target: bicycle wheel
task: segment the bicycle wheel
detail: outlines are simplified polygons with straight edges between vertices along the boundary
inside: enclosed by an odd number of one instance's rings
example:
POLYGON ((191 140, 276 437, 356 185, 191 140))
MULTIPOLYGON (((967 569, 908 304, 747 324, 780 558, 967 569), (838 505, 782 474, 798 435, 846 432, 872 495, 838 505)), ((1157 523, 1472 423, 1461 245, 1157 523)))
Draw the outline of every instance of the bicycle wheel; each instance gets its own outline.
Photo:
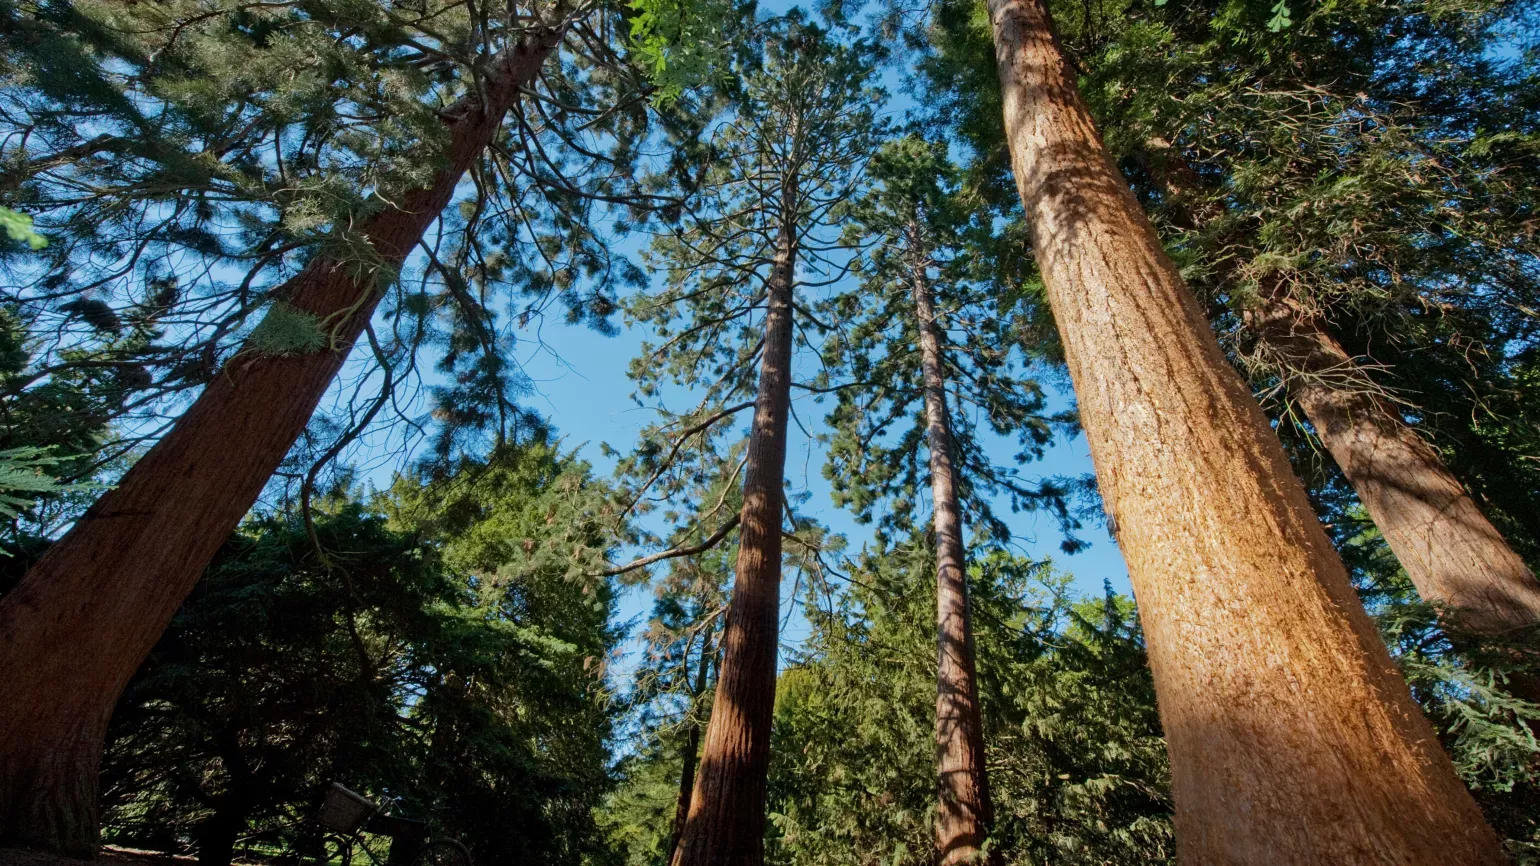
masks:
POLYGON ((322 840, 321 857, 320 863, 326 866, 351 866, 354 858, 354 848, 352 839, 338 835, 329 834, 322 840))
POLYGON ((450 839, 435 839, 429 843, 413 861, 412 866, 473 866, 472 859, 467 848, 458 841, 450 839))

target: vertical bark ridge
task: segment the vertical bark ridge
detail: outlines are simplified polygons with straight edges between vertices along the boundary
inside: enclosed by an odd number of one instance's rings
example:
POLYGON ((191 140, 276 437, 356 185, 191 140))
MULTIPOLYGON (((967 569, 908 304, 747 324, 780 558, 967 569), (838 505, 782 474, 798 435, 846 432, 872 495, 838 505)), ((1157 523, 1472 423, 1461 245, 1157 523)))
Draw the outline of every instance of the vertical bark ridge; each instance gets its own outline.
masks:
MULTIPOLYGON (((912 225, 909 231, 912 253, 912 290, 920 345, 937 559, 937 706, 935 728, 938 770, 938 810, 935 827, 939 866, 979 863, 993 817, 985 763, 982 717, 976 678, 976 656, 970 616, 965 558, 940 334, 918 226, 912 225)), ((999 863, 998 852, 989 859, 999 863)))
POLYGON ((1172 767, 1179 858, 1185 863, 1221 866, 1248 864, 1499 864, 1507 862, 1499 842, 1459 780, 1370 623, 1263 414, 1222 353, 1195 299, 1161 249, 1152 227, 1107 156, 1059 47, 1043 0, 989 0, 1012 164, 1045 284, 1059 328, 1102 492, 1140 604, 1172 767))
MULTIPOLYGON (((289 306, 314 315, 332 335, 329 348, 285 357, 238 352, 163 439, 132 467, 117 487, 104 494, 0 603, 0 682, 5 683, 6 699, 0 702, 0 844, 19 844, 90 858, 97 846, 97 775, 106 727, 118 696, 222 543, 227 539, 300 433, 371 316, 381 294, 376 273, 360 273, 356 264, 319 257, 275 293, 289 306)), ((548 29, 531 35, 507 52, 484 84, 485 105, 474 94, 444 112, 450 135, 445 163, 430 187, 409 192, 393 207, 369 217, 361 228, 385 268, 395 271, 452 198, 462 176, 492 141, 502 119, 560 41, 563 32, 548 29)))
POLYGON ((759 386, 748 451, 735 582, 721 639, 723 648, 712 712, 686 824, 672 862, 676 866, 758 866, 762 863, 770 732, 774 706, 781 566, 783 489, 789 409, 793 327, 792 293, 795 250, 793 228, 784 227, 767 287, 768 303, 759 386))

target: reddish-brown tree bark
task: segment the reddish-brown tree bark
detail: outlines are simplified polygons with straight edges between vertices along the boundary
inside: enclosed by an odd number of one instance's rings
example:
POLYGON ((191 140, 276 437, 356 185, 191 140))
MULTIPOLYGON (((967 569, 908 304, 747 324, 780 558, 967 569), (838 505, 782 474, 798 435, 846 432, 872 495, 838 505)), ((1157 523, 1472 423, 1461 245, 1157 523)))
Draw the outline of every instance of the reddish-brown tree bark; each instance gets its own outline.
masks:
MULTIPOLYGON (((1289 392, 1349 482, 1423 599, 1442 608, 1452 631, 1465 639, 1499 635, 1540 625, 1540 582, 1487 518, 1435 450, 1404 419, 1400 411, 1374 385, 1318 317, 1305 308, 1276 276, 1263 279, 1260 303, 1245 314, 1246 321, 1265 359, 1284 374, 1289 392)), ((1166 139, 1151 139, 1145 165, 1165 193, 1178 222, 1191 229, 1218 215, 1218 206, 1204 204, 1201 178, 1166 139)), ((1540 682, 1527 676, 1511 682, 1527 699, 1540 701, 1540 682)))
POLYGON ((992 807, 986 773, 982 719, 976 676, 976 657, 970 616, 965 560, 941 340, 918 227, 910 226, 912 289, 920 345, 937 559, 937 706, 935 726, 939 798, 935 825, 938 866, 979 863, 992 820, 992 807))
MULTIPOLYGON (((373 312, 381 293, 372 275, 359 275, 352 265, 319 257, 277 292, 283 302, 320 320, 332 335, 332 346, 320 351, 281 357, 239 352, 160 442, 99 500, 0 603, 0 824, 0 841, 91 858, 97 846, 97 778, 105 730, 116 699, 218 548, 235 528, 300 433, 373 312)), ((501 120, 560 40, 561 33, 547 29, 527 38, 505 55, 482 89, 486 103, 471 95, 444 113, 450 136, 444 164, 430 187, 402 195, 396 206, 370 217, 361 229, 388 269, 398 267, 451 199, 464 173, 491 143, 501 120)))
POLYGON ((1211 866, 1230 864, 1505 864, 1500 842, 1455 774, 1352 590, 1345 572, 1256 402, 1224 357, 1195 299, 1161 248, 1152 227, 1104 151, 1041 0, 989 0, 1012 164, 1045 285, 1057 321, 1110 523, 1121 545, 1139 603, 1172 766, 1178 853, 1183 862, 1211 866))
POLYGON ((796 252, 793 228, 784 228, 768 282, 768 307, 758 393, 748 449, 735 580, 722 638, 723 651, 710 721, 685 828, 673 858, 673 866, 758 866, 762 863, 770 732, 774 707, 781 566, 783 489, 789 407, 793 328, 792 286, 796 252))
POLYGON ((1423 599, 1444 609, 1455 629, 1470 635, 1491 636, 1535 626, 1540 620, 1540 583, 1443 463, 1437 451, 1411 428, 1391 402, 1375 390, 1337 340, 1282 287, 1273 282, 1258 308, 1249 313, 1246 320, 1267 352, 1289 371, 1288 390, 1342 471, 1423 599))

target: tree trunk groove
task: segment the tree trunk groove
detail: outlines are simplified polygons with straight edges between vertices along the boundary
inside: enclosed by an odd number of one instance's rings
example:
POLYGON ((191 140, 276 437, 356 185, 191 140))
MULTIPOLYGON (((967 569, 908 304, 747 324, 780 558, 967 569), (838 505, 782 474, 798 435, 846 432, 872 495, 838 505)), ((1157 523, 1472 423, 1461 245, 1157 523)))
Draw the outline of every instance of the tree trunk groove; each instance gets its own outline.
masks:
POLYGON ((1139 603, 1172 766, 1178 858, 1188 864, 1464 864, 1505 864, 1500 842, 1461 783, 1371 625, 1262 412, 1222 353, 1195 299, 1161 248, 1152 227, 1104 151, 1041 0, 989 0, 1012 164, 1045 285, 1057 321, 1111 526, 1120 542, 1139 603))
POLYGON ((723 648, 712 711, 687 821, 673 860, 674 866, 758 866, 762 863, 770 731, 774 707, 781 566, 783 487, 789 411, 793 326, 792 292, 795 257, 794 234, 789 226, 783 232, 767 287, 768 305, 758 393, 749 444, 734 587, 721 640, 723 648))
MULTIPOLYGON (((669 846, 669 860, 671 861, 677 848, 687 820, 697 769, 701 731, 700 724, 692 718, 689 724, 681 758, 681 776, 669 846)), ((711 628, 709 624, 703 633, 701 655, 691 696, 691 712, 695 711, 694 704, 704 693, 709 681, 709 672, 713 650, 711 644, 711 628)))
MULTIPOLYGON (((986 772, 982 719, 976 676, 976 657, 970 615, 960 508, 954 467, 941 342, 924 257, 914 263, 912 291, 920 343, 937 557, 937 707, 935 727, 939 799, 935 828, 938 866, 979 863, 993 816, 986 772)), ((919 232, 911 227, 911 238, 919 232)))
POLYGON ((197 857, 199 866, 229 866, 234 858, 236 844, 247 825, 247 807, 232 796, 226 796, 216 805, 214 813, 199 826, 197 833, 198 844, 197 857))
MULTIPOLYGON (((376 274, 360 274, 352 264, 319 257, 275 293, 288 306, 314 315, 333 336, 329 349, 288 356, 237 353, 168 434, 104 495, 0 603, 0 678, 6 697, 0 704, 0 844, 30 846, 82 857, 94 856, 98 840, 97 779, 105 729, 117 698, 219 547, 235 528, 300 433, 373 312, 381 293, 376 274)), ((498 70, 484 82, 485 105, 472 95, 444 112, 450 135, 445 164, 431 187, 401 195, 398 206, 369 217, 361 229, 388 268, 398 268, 450 200, 463 174, 492 141, 501 120, 562 38, 560 32, 548 30, 532 35, 504 55, 498 70)))

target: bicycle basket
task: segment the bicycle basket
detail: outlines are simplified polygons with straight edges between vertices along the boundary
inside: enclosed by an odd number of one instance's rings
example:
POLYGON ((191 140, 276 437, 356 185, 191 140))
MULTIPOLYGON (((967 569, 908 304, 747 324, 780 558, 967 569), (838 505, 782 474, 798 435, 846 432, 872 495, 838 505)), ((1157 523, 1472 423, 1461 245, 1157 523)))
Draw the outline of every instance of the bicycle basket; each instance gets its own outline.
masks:
POLYGON ((333 782, 318 814, 318 822, 328 829, 342 833, 351 833, 362 827, 368 817, 379 808, 375 803, 338 783, 333 782))

